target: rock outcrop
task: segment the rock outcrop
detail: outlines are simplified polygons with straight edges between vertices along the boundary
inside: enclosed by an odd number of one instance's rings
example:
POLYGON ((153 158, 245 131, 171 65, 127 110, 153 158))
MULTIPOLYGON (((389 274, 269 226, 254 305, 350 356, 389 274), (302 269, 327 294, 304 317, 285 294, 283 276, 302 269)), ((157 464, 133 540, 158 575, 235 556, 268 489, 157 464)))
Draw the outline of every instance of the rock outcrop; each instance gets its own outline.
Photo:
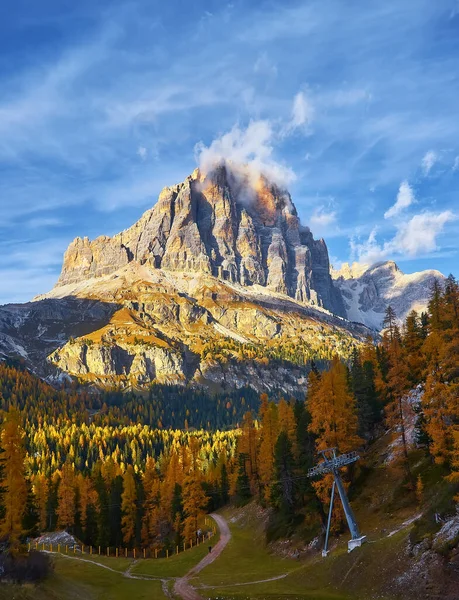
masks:
POLYGON ((289 194, 261 177, 255 187, 247 182, 236 181, 227 167, 221 166, 208 176, 203 175, 197 170, 182 183, 163 189, 156 205, 145 213, 132 227, 113 237, 102 236, 94 240, 76 238, 65 252, 63 268, 57 286, 63 286, 109 275, 133 261, 157 269, 176 272, 192 272, 211 275, 219 279, 244 286, 261 285, 272 291, 290 296, 303 303, 322 307, 335 314, 345 316, 341 295, 332 284, 327 247, 323 240, 315 240, 309 229, 301 225, 289 194))

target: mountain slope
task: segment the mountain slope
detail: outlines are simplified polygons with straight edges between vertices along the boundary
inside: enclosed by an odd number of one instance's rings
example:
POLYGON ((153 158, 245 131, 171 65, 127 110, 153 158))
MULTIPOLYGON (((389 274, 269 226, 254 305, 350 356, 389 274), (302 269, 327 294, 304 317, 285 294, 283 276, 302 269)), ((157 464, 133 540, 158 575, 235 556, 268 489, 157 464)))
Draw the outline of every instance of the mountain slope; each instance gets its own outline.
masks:
POLYGON ((434 280, 444 281, 445 277, 437 270, 428 270, 412 274, 404 274, 393 261, 387 261, 370 266, 355 263, 351 266, 345 263, 339 271, 331 270, 335 285, 342 294, 345 306, 347 318, 352 321, 360 322, 373 329, 381 330, 385 309, 390 305, 394 308, 398 318, 403 321, 411 310, 421 312, 426 310, 431 288, 434 280))
POLYGON ((246 172, 220 167, 208 176, 196 171, 182 183, 162 190, 156 205, 145 213, 132 227, 111 238, 102 236, 93 241, 77 238, 66 251, 61 275, 54 289, 29 304, 4 306, 0 312, 0 351, 7 355, 21 354, 38 373, 56 375, 62 372, 97 385, 146 386, 155 381, 170 383, 200 383, 215 388, 251 386, 259 390, 279 389, 286 393, 303 395, 309 360, 328 360, 335 353, 346 357, 369 331, 342 318, 344 307, 340 293, 330 278, 328 253, 324 240, 315 241, 309 229, 301 226, 289 194, 261 177, 254 182, 246 172))

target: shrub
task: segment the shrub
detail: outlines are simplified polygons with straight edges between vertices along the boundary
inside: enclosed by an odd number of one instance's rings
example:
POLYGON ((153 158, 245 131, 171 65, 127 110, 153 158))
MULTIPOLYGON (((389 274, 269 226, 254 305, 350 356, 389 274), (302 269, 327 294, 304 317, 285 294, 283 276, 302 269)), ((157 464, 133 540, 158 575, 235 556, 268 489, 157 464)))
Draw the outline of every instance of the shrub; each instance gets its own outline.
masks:
POLYGON ((11 581, 16 583, 35 582, 41 581, 48 577, 52 570, 52 562, 48 555, 32 550, 28 554, 15 556, 5 552, 0 555, 0 580, 11 581))

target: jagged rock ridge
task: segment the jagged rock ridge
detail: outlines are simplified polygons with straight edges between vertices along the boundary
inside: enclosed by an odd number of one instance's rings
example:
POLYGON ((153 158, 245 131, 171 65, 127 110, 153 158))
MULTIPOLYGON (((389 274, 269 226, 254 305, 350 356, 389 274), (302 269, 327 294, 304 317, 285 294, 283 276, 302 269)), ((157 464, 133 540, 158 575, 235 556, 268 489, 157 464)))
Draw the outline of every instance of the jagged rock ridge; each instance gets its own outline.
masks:
POLYGON ((87 238, 76 238, 66 251, 61 275, 57 283, 59 287, 111 274, 133 261, 157 269, 207 274, 243 286, 260 285, 305 303, 322 307, 338 315, 345 315, 341 294, 334 287, 330 276, 328 252, 324 240, 315 240, 309 229, 301 226, 289 194, 261 177, 254 188, 246 181, 237 181, 226 167, 222 166, 206 177, 197 170, 182 183, 162 190, 156 205, 145 213, 132 227, 113 237, 102 236, 92 241, 87 238))
POLYGON ((345 263, 339 271, 331 270, 335 285, 343 297, 346 311, 346 315, 349 320, 362 323, 373 329, 380 330, 387 306, 392 305, 399 319, 402 323, 410 311, 415 310, 419 313, 426 310, 432 286, 434 280, 444 281, 445 277, 441 272, 434 270, 428 270, 410 274, 403 273, 393 260, 375 264, 371 266, 355 263, 351 266, 345 263))

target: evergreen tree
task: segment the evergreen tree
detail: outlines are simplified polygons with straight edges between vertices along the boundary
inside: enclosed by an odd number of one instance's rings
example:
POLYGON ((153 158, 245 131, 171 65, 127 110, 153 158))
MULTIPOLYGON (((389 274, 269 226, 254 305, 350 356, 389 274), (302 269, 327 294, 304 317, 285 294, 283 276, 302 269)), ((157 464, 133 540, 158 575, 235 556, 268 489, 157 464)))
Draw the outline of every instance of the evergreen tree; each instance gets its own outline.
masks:
POLYGON ((386 309, 384 318, 382 323, 383 329, 387 330, 390 342, 392 342, 397 332, 397 319, 396 314, 392 306, 390 304, 386 309))
POLYGON ((281 431, 276 442, 274 455, 275 475, 275 481, 272 487, 271 497, 274 505, 285 515, 290 517, 294 516, 295 500, 294 471, 294 461, 291 442, 286 431, 281 431))

